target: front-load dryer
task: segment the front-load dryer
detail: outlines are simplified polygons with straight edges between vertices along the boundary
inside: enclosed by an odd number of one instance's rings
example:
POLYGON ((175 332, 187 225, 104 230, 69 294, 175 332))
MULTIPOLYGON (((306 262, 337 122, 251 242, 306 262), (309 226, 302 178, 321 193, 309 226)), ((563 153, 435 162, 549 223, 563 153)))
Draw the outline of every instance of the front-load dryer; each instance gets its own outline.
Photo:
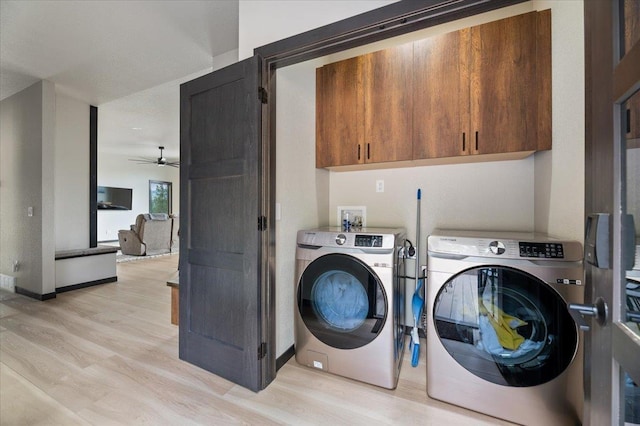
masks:
POLYGON ((338 227, 301 231, 297 235, 296 262, 295 353, 296 361, 301 364, 338 375, 391 389, 396 388, 404 349, 405 280, 403 248, 405 243, 405 229, 370 228, 354 229, 347 232, 338 227))
POLYGON ((559 241, 539 234, 435 230, 427 239, 427 390, 430 397, 496 417, 527 425, 578 425, 582 417, 583 388, 582 369, 582 343, 578 329, 567 308, 567 303, 583 303, 583 254, 581 244, 574 241, 559 241))

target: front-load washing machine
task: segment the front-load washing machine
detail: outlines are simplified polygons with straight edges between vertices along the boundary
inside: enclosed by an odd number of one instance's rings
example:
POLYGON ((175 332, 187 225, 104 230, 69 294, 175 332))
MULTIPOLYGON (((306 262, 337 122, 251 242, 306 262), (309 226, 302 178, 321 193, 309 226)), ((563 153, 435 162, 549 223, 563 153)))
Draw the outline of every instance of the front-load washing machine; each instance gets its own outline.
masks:
POLYGON ((581 422, 583 401, 582 344, 578 329, 567 308, 567 303, 583 303, 583 251, 579 242, 555 240, 539 234, 435 230, 427 239, 427 390, 430 397, 496 417, 527 425, 575 425, 581 422))
POLYGON ((296 254, 296 305, 294 317, 295 339, 295 356, 298 363, 338 375, 391 389, 396 388, 404 349, 404 332, 405 288, 404 255, 405 229, 370 228, 352 229, 348 232, 336 227, 311 230, 298 232, 296 254))

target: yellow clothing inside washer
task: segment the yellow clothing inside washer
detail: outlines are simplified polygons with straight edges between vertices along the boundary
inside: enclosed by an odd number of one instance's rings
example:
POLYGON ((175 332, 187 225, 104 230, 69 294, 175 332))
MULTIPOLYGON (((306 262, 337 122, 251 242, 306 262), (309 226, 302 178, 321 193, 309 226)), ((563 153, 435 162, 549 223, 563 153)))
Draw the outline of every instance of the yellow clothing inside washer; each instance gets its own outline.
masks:
POLYGON ((485 315, 496 332, 499 342, 504 349, 515 350, 526 340, 514 329, 527 324, 525 321, 505 313, 498 307, 489 303, 483 302, 480 307, 480 312, 485 315))

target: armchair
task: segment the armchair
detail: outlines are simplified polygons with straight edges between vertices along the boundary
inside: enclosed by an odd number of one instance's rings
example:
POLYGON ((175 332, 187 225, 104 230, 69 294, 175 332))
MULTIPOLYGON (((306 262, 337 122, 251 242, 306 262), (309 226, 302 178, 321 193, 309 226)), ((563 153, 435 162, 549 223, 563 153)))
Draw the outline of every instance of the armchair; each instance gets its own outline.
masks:
POLYGON ((141 256, 153 254, 167 253, 171 252, 173 233, 173 217, 163 213, 159 214, 147 213, 149 214, 139 214, 136 218, 136 223, 131 226, 129 230, 120 230, 118 233, 120 247, 123 254, 141 256))

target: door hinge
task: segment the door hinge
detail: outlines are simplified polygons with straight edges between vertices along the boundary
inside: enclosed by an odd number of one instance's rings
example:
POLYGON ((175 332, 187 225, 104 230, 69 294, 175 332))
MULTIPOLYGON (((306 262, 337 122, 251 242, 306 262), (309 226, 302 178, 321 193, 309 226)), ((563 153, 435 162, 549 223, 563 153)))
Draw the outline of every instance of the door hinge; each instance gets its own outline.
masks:
POLYGON ((268 103, 268 94, 265 88, 263 87, 259 87, 258 91, 259 99, 263 105, 268 103))
POLYGON ((266 342, 262 342, 259 346, 258 351, 258 360, 263 359, 265 356, 266 358, 267 351, 267 347, 266 342))
POLYGON ((258 230, 261 231, 265 231, 267 228, 267 220, 265 216, 259 216, 258 219, 258 230))

